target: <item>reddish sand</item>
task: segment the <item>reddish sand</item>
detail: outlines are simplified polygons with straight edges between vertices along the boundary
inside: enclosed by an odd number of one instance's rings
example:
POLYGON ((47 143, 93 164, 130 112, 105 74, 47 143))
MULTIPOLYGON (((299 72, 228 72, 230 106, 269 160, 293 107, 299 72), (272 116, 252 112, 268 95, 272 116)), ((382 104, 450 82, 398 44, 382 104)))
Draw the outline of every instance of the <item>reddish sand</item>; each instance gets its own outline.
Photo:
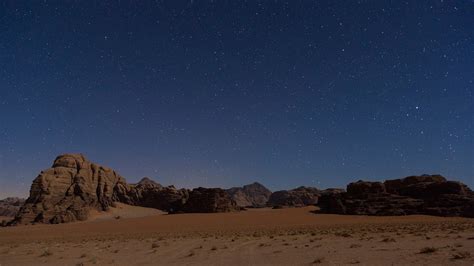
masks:
POLYGON ((68 265, 104 264, 125 265, 264 265, 356 264, 360 263, 364 265, 406 264, 447 264, 474 265, 474 219, 421 216, 387 217, 349 216, 315 214, 311 212, 315 208, 273 209, 253 209, 237 213, 168 215, 154 210, 120 205, 118 209, 94 218, 92 221, 69 224, 24 226, 0 228, 0 265, 32 265, 45 264, 68 265))

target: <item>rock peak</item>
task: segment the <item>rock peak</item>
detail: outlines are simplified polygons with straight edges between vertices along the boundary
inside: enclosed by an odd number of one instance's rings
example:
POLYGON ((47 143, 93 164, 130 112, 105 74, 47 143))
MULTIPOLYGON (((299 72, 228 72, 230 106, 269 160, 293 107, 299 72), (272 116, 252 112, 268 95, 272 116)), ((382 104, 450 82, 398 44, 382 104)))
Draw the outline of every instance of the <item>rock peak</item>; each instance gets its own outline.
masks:
POLYGON ((108 168, 90 162, 81 154, 64 154, 59 156, 55 159, 52 167, 41 172, 33 182, 30 191, 30 195, 26 202, 15 217, 14 224, 33 223, 61 223, 87 219, 90 209, 106 210, 115 203, 114 195, 116 190, 123 191, 128 191, 128 186, 124 179, 114 171, 108 168))
POLYGON ((141 185, 150 185, 161 186, 161 185, 150 178, 148 177, 144 177, 136 184, 141 185))
POLYGON ((89 162, 83 154, 64 154, 57 156, 56 159, 55 158, 52 168, 60 167, 73 168, 77 168, 85 162, 89 162))

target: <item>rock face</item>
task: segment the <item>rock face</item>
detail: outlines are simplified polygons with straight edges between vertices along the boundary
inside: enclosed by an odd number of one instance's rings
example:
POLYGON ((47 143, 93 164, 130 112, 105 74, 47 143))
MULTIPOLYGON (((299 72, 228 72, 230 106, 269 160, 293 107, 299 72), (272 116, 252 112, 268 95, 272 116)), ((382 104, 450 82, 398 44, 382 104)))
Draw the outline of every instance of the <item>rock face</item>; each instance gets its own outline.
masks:
POLYGON ((350 214, 359 215, 400 215, 421 214, 441 216, 453 216, 474 217, 474 192, 470 190, 467 186, 459 182, 448 181, 443 177, 439 175, 424 175, 420 176, 410 176, 402 179, 388 180, 383 183, 379 182, 368 182, 360 181, 347 185, 347 192, 332 194, 322 195, 318 204, 322 213, 350 214))
POLYGON ((14 197, 10 197, 2 200, 0 200, 0 216, 9 217, 14 217, 17 213, 23 204, 24 204, 25 200, 20 198, 14 197))
POLYGON ((90 208, 102 210, 106 210, 113 205, 114 199, 114 191, 127 186, 125 180, 113 170, 90 162, 83 155, 73 154, 66 154, 56 158, 52 167, 41 172, 39 176, 34 180, 30 190, 30 195, 25 204, 20 210, 13 221, 14 224, 25 223, 60 223, 69 222, 87 219, 90 208))
POLYGON ((196 188, 189 192, 189 197, 185 203, 181 207, 176 209, 177 213, 181 212, 188 213, 206 213, 225 212, 229 212, 239 210, 239 208, 226 191, 220 188, 204 188, 200 187, 196 188))
POLYGON ((182 206, 187 200, 189 196, 189 191, 185 189, 177 189, 173 186, 164 187, 148 178, 144 178, 138 183, 124 188, 124 191, 116 191, 115 196, 115 200, 126 204, 139 206, 159 209, 164 211, 173 212, 182 208, 182 206))
POLYGON ((310 205, 314 205, 318 203, 318 199, 322 192, 316 188, 310 187, 306 187, 302 186, 292 190, 287 190, 277 191, 272 193, 268 201, 267 205, 273 207, 301 207, 310 205))
POLYGON ((236 187, 228 189, 227 192, 230 196, 236 203, 240 207, 247 207, 260 208, 266 206, 272 192, 264 186, 258 182, 254 182, 254 183, 240 187, 236 187))

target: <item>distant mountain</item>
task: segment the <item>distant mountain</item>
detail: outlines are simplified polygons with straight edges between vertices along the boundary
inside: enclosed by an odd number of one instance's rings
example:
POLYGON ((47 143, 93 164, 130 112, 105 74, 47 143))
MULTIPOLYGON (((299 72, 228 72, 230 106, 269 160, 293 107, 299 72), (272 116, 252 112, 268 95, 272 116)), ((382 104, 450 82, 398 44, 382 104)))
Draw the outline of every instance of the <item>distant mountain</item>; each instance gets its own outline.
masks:
POLYGON ((149 186, 162 187, 162 185, 147 177, 145 177, 141 179, 136 185, 137 187, 137 185, 144 186, 149 186))
POLYGON ((0 200, 0 216, 10 217, 14 217, 23 205, 25 201, 25 199, 13 197, 9 197, 2 200, 0 200))
POLYGON ((254 182, 254 183, 246 185, 242 187, 234 187, 227 190, 227 192, 236 203, 240 207, 265 207, 272 192, 264 186, 258 182, 254 182))

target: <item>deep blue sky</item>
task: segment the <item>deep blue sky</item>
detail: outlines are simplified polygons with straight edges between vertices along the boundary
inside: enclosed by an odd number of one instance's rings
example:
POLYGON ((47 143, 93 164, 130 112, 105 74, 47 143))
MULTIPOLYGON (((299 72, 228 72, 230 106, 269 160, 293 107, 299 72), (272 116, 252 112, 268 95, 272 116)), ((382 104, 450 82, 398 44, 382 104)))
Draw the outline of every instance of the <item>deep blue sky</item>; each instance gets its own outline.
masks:
POLYGON ((358 179, 379 180, 402 177, 413 174, 438 173, 474 186, 474 98, 474 1, 123 1, 1 1, 0 6, 0 197, 11 195, 26 195, 32 181, 41 170, 49 167, 57 154, 80 151, 93 161, 112 167, 132 182, 149 175, 162 183, 188 187, 201 186, 230 186, 259 181, 272 189, 291 188, 296 186, 339 187, 358 179))

